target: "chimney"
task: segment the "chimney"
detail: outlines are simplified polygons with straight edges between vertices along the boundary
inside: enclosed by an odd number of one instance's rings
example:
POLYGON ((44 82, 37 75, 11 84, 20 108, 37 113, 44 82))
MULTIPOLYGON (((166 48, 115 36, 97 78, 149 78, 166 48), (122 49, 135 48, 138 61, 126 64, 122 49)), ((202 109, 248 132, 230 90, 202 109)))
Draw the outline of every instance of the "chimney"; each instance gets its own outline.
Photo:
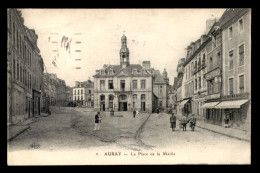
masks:
POLYGON ((143 60, 142 65, 145 69, 150 69, 151 68, 151 64, 150 61, 144 61, 143 60))
POLYGON ((210 18, 212 19, 208 19, 206 22, 206 34, 208 34, 208 33, 214 24, 216 20, 215 18, 210 18))

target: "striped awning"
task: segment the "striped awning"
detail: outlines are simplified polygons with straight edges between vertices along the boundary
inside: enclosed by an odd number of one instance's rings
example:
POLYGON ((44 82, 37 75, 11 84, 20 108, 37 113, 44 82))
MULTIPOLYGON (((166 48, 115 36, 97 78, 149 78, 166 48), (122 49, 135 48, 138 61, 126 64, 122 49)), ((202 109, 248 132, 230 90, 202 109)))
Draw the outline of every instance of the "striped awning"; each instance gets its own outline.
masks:
POLYGON ((218 104, 221 102, 208 102, 210 103, 205 103, 205 104, 200 107, 202 108, 213 108, 218 104))
POLYGON ((226 108, 240 108, 241 106, 242 105, 249 101, 250 100, 247 100, 243 99, 245 100, 240 100, 228 101, 224 101, 219 104, 216 106, 214 107, 217 108, 223 109, 226 108))

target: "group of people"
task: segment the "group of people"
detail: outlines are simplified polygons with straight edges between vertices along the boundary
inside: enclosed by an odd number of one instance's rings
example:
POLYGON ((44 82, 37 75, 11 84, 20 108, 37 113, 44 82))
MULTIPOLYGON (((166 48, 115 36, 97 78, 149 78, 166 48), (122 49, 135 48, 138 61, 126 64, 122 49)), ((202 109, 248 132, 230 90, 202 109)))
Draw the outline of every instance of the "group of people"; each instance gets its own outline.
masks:
POLYGON ((178 119, 179 119, 180 123, 180 128, 182 128, 184 132, 185 130, 186 132, 186 126, 189 122, 190 124, 191 129, 192 127, 193 132, 196 124, 196 118, 194 114, 192 114, 192 116, 190 118, 183 115, 180 118, 177 118, 174 114, 173 112, 170 118, 170 122, 172 130, 173 131, 174 131, 176 127, 176 123, 177 119, 178 119))

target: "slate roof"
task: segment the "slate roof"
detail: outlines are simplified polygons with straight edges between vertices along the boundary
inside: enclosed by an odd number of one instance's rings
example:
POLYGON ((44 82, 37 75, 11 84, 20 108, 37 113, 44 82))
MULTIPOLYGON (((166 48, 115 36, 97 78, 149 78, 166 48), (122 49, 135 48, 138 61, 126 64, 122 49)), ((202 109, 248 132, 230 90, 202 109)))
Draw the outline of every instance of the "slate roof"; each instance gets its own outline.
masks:
POLYGON ((154 73, 154 83, 166 83, 163 78, 159 70, 155 70, 153 71, 154 73))
POLYGON ((250 9, 246 8, 229 8, 225 10, 225 11, 221 17, 218 22, 219 26, 222 27, 224 25, 234 17, 237 16, 239 17, 240 14, 250 9))
POLYGON ((133 75, 132 72, 133 69, 137 69, 138 73, 139 72, 144 69, 145 70, 147 74, 137 74, 133 76, 151 76, 151 75, 148 70, 147 70, 140 65, 138 64, 130 64, 130 65, 124 68, 119 65, 110 65, 108 66, 104 69, 99 69, 101 70, 105 70, 107 74, 112 68, 113 72, 113 75, 107 75, 109 74, 104 75, 100 75, 99 73, 93 76, 96 77, 113 76, 115 76, 121 72, 122 71, 127 75, 131 75, 131 76, 133 75))

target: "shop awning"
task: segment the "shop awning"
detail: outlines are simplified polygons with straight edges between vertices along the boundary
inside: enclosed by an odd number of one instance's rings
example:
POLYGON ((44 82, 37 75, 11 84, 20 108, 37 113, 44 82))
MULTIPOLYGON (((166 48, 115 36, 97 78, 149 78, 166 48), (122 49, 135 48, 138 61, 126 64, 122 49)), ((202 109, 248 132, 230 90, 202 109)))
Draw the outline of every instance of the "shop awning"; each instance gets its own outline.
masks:
POLYGON ((221 102, 208 102, 210 103, 205 103, 205 104, 200 107, 202 108, 213 108, 218 104, 221 102))
POLYGON ((184 100, 177 106, 184 106, 189 100, 190 99, 186 100, 184 100))
POLYGON ((217 108, 221 108, 219 109, 228 108, 240 108, 241 106, 242 105, 249 101, 250 100, 236 100, 232 101, 224 101, 219 104, 216 106, 214 107, 217 108))

